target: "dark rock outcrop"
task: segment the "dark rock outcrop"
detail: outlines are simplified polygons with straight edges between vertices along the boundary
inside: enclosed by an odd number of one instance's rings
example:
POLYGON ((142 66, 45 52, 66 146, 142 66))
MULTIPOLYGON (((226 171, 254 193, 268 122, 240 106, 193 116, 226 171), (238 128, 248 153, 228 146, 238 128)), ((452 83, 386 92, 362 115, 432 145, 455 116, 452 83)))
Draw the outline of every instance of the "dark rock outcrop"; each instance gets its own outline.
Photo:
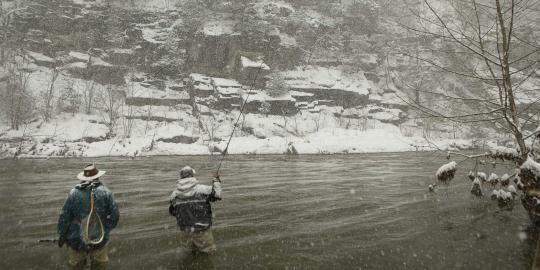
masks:
POLYGON ((192 144, 198 141, 199 139, 199 137, 193 136, 180 135, 169 138, 161 138, 156 141, 160 141, 168 143, 175 143, 188 144, 192 144))

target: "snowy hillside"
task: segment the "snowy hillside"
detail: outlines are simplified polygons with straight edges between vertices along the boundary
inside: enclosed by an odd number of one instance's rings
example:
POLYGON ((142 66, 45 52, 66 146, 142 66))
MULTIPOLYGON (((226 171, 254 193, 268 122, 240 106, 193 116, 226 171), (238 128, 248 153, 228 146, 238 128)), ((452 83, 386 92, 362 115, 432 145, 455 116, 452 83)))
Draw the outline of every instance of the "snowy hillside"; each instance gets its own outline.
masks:
MULTIPOLYGON (((470 147, 485 127, 455 126, 451 122, 423 119, 403 98, 412 94, 401 77, 410 76, 413 60, 389 50, 384 53, 379 45, 396 38, 396 27, 381 18, 375 34, 361 27, 346 30, 351 18, 345 6, 334 4, 323 10, 318 5, 281 1, 234 1, 198 6, 192 1, 134 1, 129 7, 117 1, 108 6, 105 1, 36 0, 24 7, 14 19, 8 35, 24 46, 10 48, 0 69, 0 86, 8 90, 14 80, 24 85, 23 109, 5 101, 0 126, 0 157, 28 156, 182 155, 222 153, 240 114, 240 121, 227 152, 234 154, 303 154, 433 150, 433 142, 442 148, 462 149, 470 147), (239 112, 245 103, 243 115, 239 112)), ((526 103, 537 98, 530 90, 539 87, 533 82, 520 93, 519 99, 526 103)), ((460 85, 454 78, 447 78, 438 82, 460 85)), ((474 109, 465 106, 450 108, 457 111, 474 109)), ((450 105, 441 101, 433 101, 443 107, 450 105)), ((496 134, 488 139, 501 139, 496 134)), ((373 19, 366 14, 364 20, 373 19)))

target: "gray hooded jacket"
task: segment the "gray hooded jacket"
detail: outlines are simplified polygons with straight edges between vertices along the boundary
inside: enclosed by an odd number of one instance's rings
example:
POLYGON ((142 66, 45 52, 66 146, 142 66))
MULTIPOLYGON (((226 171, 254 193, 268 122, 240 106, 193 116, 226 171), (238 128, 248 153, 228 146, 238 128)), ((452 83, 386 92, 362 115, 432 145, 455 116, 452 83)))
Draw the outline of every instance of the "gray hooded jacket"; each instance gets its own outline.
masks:
POLYGON ((188 177, 177 180, 177 185, 176 190, 173 191, 170 197, 169 213, 176 217, 178 225, 182 231, 197 232, 209 229, 212 225, 212 212, 210 203, 221 199, 221 184, 219 180, 214 180, 212 186, 200 184, 196 178, 192 177, 188 177))

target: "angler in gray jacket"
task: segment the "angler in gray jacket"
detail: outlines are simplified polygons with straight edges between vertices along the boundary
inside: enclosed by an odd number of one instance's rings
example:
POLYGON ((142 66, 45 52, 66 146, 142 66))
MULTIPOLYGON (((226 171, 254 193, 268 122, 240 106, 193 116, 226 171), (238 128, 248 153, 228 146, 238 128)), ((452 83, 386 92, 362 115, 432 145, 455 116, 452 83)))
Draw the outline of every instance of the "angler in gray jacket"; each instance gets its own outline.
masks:
POLYGON ((191 167, 187 166, 179 170, 180 178, 177 182, 176 189, 171 193, 170 200, 169 213, 176 217, 178 225, 180 229, 180 239, 181 245, 193 252, 213 253, 216 248, 211 228, 212 224, 212 211, 210 203, 221 199, 221 182, 218 172, 214 173, 214 179, 212 185, 206 185, 200 184, 194 176, 195 172, 191 167))

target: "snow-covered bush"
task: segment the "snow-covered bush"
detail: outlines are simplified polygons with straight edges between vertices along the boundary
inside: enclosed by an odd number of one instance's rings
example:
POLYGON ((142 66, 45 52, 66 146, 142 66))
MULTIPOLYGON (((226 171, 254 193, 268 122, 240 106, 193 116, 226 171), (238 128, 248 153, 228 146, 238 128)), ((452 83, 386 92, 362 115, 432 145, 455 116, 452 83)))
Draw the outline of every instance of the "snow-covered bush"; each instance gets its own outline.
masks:
POLYGON ((481 187, 481 183, 480 179, 476 178, 475 178, 472 184, 471 190, 471 194, 475 195, 475 196, 479 197, 483 196, 483 193, 481 187))
POLYGON ((520 153, 517 149, 513 148, 498 146, 491 148, 490 153, 492 158, 510 161, 516 161, 520 159, 521 159, 520 153))
POLYGON ((448 182, 454 178, 456 170, 457 170, 457 164, 454 160, 442 166, 437 170, 436 175, 437 179, 442 182, 448 182))
POLYGON ((495 186, 499 183, 500 179, 497 174, 493 173, 491 173, 487 180, 487 182, 494 186, 495 186))
POLYGON ((530 157, 520 166, 519 174, 518 175, 521 182, 524 186, 526 188, 539 189, 540 187, 540 164, 535 161, 530 157))

